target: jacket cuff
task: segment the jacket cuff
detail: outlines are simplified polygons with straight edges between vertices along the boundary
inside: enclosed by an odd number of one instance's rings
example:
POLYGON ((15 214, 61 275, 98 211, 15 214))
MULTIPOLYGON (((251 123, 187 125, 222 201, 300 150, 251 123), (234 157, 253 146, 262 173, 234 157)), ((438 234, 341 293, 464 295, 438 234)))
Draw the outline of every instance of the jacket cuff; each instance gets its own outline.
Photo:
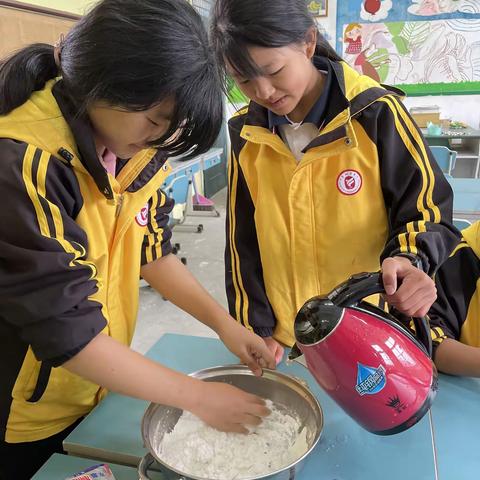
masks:
POLYGON ((426 256, 419 253, 420 254, 407 253, 397 250, 388 256, 392 257, 403 257, 409 259, 414 266, 419 269, 428 274, 429 272, 429 265, 428 260, 426 256))
MULTIPOLYGON (((77 354, 94 338, 106 327, 107 322, 102 313, 100 308, 93 308, 91 311, 76 318, 69 316, 68 321, 63 318, 59 318, 51 319, 52 325, 52 331, 55 330, 55 336, 51 335, 49 340, 45 339, 41 342, 32 345, 33 351, 38 361, 43 361, 54 367, 60 366, 77 354)), ((48 332, 48 326, 45 327, 48 332)))
POLYGON ((435 358, 436 352, 439 346, 447 337, 443 338, 439 338, 432 341, 432 359, 435 363, 435 358))
POLYGON ((253 327, 255 333, 261 337, 272 337, 274 332, 274 328, 270 327, 253 327))

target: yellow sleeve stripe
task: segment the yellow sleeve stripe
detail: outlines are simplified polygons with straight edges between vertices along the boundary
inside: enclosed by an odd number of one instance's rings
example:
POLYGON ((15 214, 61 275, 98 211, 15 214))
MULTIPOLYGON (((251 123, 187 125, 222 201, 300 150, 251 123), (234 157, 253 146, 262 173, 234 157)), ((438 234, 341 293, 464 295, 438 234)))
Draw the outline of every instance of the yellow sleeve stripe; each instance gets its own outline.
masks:
POLYGON ((440 213, 438 207, 433 202, 434 175, 429 162, 424 145, 420 137, 413 124, 403 110, 397 104, 399 100, 385 97, 380 100, 387 104, 392 112, 397 131, 406 148, 419 168, 422 176, 422 186, 416 202, 417 209, 422 216, 422 220, 417 222, 417 229, 414 222, 407 223, 407 232, 400 234, 398 238, 401 252, 418 253, 416 242, 416 236, 420 233, 426 231, 425 223, 431 221, 431 211, 433 212, 436 222, 440 221, 440 213), (411 140, 407 132, 406 127, 410 133, 417 141, 422 151, 423 157, 419 152, 411 140), (402 123, 405 122, 406 128, 402 123), (399 114, 403 121, 400 120, 399 114))
MULTIPOLYGON (((400 237, 403 236, 408 237, 407 247, 409 253, 418 254, 418 250, 416 246, 416 237, 419 233, 426 232, 425 221, 413 221, 406 224, 407 234, 401 234, 400 237)), ((402 252, 403 250, 405 241, 400 241, 402 252)))
POLYGON ((417 210, 422 213, 423 220, 430 221, 430 213, 424 206, 424 200, 427 188, 427 173, 416 150, 410 140, 405 130, 399 121, 397 111, 388 97, 379 100, 386 103, 389 107, 393 114, 396 128, 398 133, 412 157, 420 169, 423 181, 421 190, 417 200, 417 210))
POLYGON ((145 248, 145 255, 147 263, 153 262, 153 254, 155 243, 155 233, 158 229, 158 225, 156 225, 156 217, 155 217, 158 198, 157 191, 152 196, 152 202, 151 206, 149 210, 149 214, 150 222, 149 222, 151 230, 150 229, 147 238, 148 242, 145 248))
POLYGON ((400 251, 403 253, 407 253, 409 252, 407 240, 407 233, 403 233, 399 235, 398 234, 398 239, 400 247, 400 251))
POLYGON ((22 175, 26 190, 34 208, 36 214, 40 232, 42 236, 50 237, 50 232, 46 215, 40 202, 36 188, 32 177, 33 173, 33 161, 37 148, 29 145, 26 151, 23 162, 22 171, 22 175))
MULTIPOLYGON (((160 241, 157 242, 155 246, 156 257, 157 259, 162 257, 162 242, 164 229, 159 226, 155 216, 155 223, 156 229, 158 232, 158 234, 160 241)), ((158 206, 160 207, 164 206, 164 205, 166 201, 166 195, 162 192, 160 192, 160 195, 156 194, 158 199, 158 206)))
POLYGON ((238 322, 241 322, 240 302, 241 303, 240 291, 237 278, 236 259, 236 250, 234 242, 235 224, 235 217, 233 213, 235 209, 236 203, 237 175, 233 153, 231 151, 228 166, 228 180, 229 184, 228 188, 229 196, 229 226, 230 224, 229 234, 230 252, 231 260, 232 276, 235 293, 235 306, 236 318, 238 322))
POLYGON ((154 234, 147 235, 148 243, 145 250, 145 254, 147 263, 149 263, 153 261, 153 256, 152 247, 154 244, 154 234))
POLYGON ((238 178, 238 170, 239 166, 234 157, 234 153, 231 151, 229 162, 228 172, 229 190, 229 225, 230 223, 229 236, 232 273, 235 294, 235 309, 237 321, 243 323, 248 329, 253 330, 248 321, 248 297, 244 288, 240 268, 240 260, 235 242, 236 220, 235 214, 238 178), (241 301, 243 297, 243 310, 241 307, 241 301))
POLYGON ((415 238, 418 232, 415 231, 415 228, 414 223, 416 222, 409 222, 407 225, 408 239, 408 243, 410 251, 410 253, 417 254, 418 252, 416 245, 416 241, 415 238))
POLYGON ((446 337, 445 333, 443 331, 440 327, 431 327, 430 331, 431 333, 432 340, 438 343, 441 343, 446 337))
POLYGON ((28 194, 34 208, 36 214, 40 232, 42 236, 56 240, 62 247, 64 251, 74 256, 69 265, 74 268, 77 265, 87 265, 92 271, 90 278, 91 280, 96 276, 97 272, 96 266, 92 263, 82 259, 86 254, 85 248, 75 243, 80 248, 75 248, 73 244, 64 237, 64 229, 63 222, 60 210, 58 206, 47 200, 46 195, 46 178, 50 154, 30 145, 29 144, 25 154, 22 169, 22 176, 28 194), (38 158, 38 165, 36 178, 34 178, 34 164, 38 158), (54 227, 53 231, 50 230, 47 218, 51 218, 54 227), (46 211, 42 204, 41 198, 47 205, 49 211, 46 211))
POLYGON ((454 249, 450 255, 450 257, 452 257, 460 250, 464 248, 470 248, 468 244, 464 241, 461 242, 461 243, 457 245, 455 249, 454 249))
POLYGON ((425 145, 418 130, 411 119, 404 110, 400 104, 399 100, 393 96, 393 102, 404 123, 408 129, 409 132, 415 140, 420 149, 421 159, 427 170, 430 182, 427 191, 427 207, 432 210, 434 214, 434 222, 438 224, 441 220, 441 214, 440 210, 433 200, 433 193, 435 185, 435 176, 433 172, 431 164, 429 160, 425 145))
POLYGON ((158 191, 152 195, 152 202, 150 210, 150 215, 151 225, 154 231, 156 232, 159 230, 159 226, 157 222, 156 215, 157 207, 159 207, 164 204, 164 199, 161 195, 159 199, 158 191))
MULTIPOLYGON (((162 245, 161 241, 160 241, 156 243, 154 248, 155 248, 156 259, 161 258, 162 256, 162 245)), ((159 232, 159 237, 161 237, 163 233, 163 229, 160 229, 159 232)))

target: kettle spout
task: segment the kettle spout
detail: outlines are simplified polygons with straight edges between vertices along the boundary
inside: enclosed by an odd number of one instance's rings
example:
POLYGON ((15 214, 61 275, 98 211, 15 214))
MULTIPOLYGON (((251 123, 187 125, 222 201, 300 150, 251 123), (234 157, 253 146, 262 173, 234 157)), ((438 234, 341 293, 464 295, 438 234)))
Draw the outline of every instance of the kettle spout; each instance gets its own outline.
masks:
POLYGON ((294 344, 291 349, 288 355, 286 363, 287 365, 291 365, 294 361, 304 366, 306 366, 305 364, 305 360, 302 352, 297 345, 298 344, 294 344))

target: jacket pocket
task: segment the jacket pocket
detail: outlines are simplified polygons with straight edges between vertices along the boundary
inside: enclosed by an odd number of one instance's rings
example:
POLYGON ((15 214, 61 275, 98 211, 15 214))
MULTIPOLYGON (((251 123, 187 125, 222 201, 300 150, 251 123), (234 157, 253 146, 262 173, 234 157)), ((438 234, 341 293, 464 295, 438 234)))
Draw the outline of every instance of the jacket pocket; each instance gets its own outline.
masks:
POLYGON ((26 398, 27 402, 34 403, 39 401, 43 395, 47 387, 52 367, 45 362, 42 362, 39 371, 34 389, 30 398, 26 398))

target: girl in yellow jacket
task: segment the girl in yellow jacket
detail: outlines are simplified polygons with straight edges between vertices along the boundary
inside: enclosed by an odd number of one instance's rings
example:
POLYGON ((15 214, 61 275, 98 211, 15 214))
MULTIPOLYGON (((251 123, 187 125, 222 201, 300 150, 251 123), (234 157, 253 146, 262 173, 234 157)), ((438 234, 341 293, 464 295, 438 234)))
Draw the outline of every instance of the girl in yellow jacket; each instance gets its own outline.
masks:
POLYGON ((480 229, 480 220, 462 231, 463 239, 446 262, 441 267, 434 278, 437 287, 438 297, 429 312, 430 323, 434 349, 434 360, 439 370, 447 374, 480 377, 480 229))
POLYGON ((260 364, 274 366, 274 360, 261 338, 244 329, 209 296, 171 252, 168 216, 173 204, 159 188, 168 174, 167 156, 205 152, 215 140, 223 118, 221 91, 202 21, 185 0, 104 0, 80 20, 56 48, 41 43, 25 48, 0 65, 0 265, 0 479, 28 479, 54 451, 61 451, 62 440, 78 419, 87 414, 105 393, 104 388, 150 401, 189 410, 213 426, 226 431, 245 431, 245 424, 261 422, 259 417, 269 413, 261 399, 225 384, 202 382, 166 368, 129 349, 134 330, 140 275, 169 300, 215 330, 229 349, 260 374, 260 364))
POLYGON ((387 301, 405 314, 423 316, 435 299, 435 287, 430 277, 458 243, 458 233, 452 225, 452 192, 413 121, 400 101, 401 92, 391 87, 383 87, 369 77, 361 75, 342 61, 319 34, 303 0, 217 0, 214 6, 211 33, 213 46, 224 73, 232 76, 240 90, 252 101, 229 122, 231 143, 226 254, 226 280, 230 311, 240 322, 263 337, 279 360, 282 354, 281 344, 293 344, 293 324, 296 313, 306 300, 316 295, 327 293, 353 273, 382 269, 387 301))

